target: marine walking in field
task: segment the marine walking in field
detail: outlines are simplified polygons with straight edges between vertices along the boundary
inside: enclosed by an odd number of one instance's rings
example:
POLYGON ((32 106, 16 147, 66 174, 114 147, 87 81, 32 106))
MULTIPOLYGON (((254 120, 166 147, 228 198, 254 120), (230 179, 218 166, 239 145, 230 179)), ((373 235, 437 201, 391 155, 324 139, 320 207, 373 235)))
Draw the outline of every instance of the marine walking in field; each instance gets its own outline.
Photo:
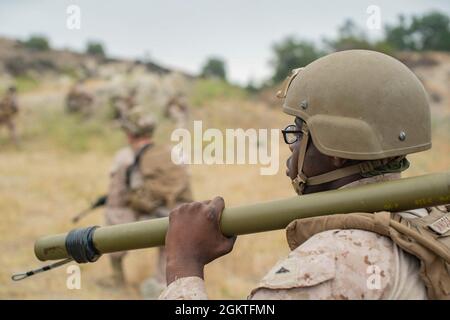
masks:
MULTIPOLYGON (((377 52, 362 50, 350 50, 331 54, 315 61, 304 68, 293 70, 278 95, 283 101, 283 111, 293 117, 293 123, 283 130, 283 136, 292 153, 287 162, 287 173, 296 192, 300 195, 377 183, 400 178, 400 173, 410 167, 406 155, 431 149, 431 132, 430 113, 426 92, 417 77, 404 65, 395 59, 377 52)), ((276 264, 249 295, 250 299, 450 299, 450 232, 448 207, 423 208, 406 212, 396 212, 394 203, 391 211, 372 213, 349 213, 302 219, 291 222, 286 230, 288 243, 292 251, 287 258, 276 264)), ((207 299, 202 272, 206 264, 230 252, 237 238, 224 237, 219 228, 220 215, 225 205, 223 198, 217 197, 210 201, 196 202, 179 206, 170 213, 170 222, 165 242, 167 255, 166 276, 168 286, 159 299, 207 299)))
POLYGON ((110 105, 112 109, 113 113, 113 119, 119 119, 122 117, 129 111, 133 108, 137 106, 137 98, 136 100, 137 93, 137 89, 133 87, 129 90, 127 96, 115 95, 110 98, 110 105))
POLYGON ((93 96, 87 92, 82 88, 82 82, 80 81, 73 85, 67 94, 66 99, 66 112, 71 113, 78 113, 87 116, 92 113, 92 107, 94 100, 93 96))
MULTIPOLYGON (((136 107, 124 114, 120 121, 129 141, 129 147, 122 149, 117 154, 111 172, 111 181, 106 206, 105 216, 107 225, 111 225, 132 222, 140 220, 168 216, 169 212, 178 204, 192 201, 189 177, 185 167, 173 164, 171 160, 170 148, 163 145, 157 145, 152 138, 156 123, 152 116, 144 111, 141 107, 136 107)), ((159 251, 156 274, 144 282, 140 288, 145 298, 156 298, 165 286, 165 252, 162 247, 159 251)), ((112 285, 123 285, 125 281, 123 266, 123 258, 127 252, 120 252, 109 255, 113 272, 112 285)))
POLYGON ((189 108, 187 100, 185 96, 180 92, 175 93, 167 102, 165 106, 164 115, 168 118, 175 122, 176 128, 184 128, 186 127, 189 115, 189 108))
POLYGON ((10 137, 12 142, 16 145, 18 145, 18 140, 16 128, 15 119, 19 112, 19 108, 17 100, 17 90, 15 86, 10 86, 5 95, 0 102, 0 127, 5 127, 9 132, 10 137))

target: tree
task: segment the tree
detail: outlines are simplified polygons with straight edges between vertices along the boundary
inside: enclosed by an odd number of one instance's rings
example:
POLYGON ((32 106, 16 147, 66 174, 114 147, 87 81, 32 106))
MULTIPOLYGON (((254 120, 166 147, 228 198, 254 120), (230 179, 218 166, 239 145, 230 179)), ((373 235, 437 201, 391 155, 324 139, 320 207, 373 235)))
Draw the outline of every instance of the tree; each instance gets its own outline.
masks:
POLYGON ((413 17, 411 27, 411 32, 414 37, 417 38, 417 48, 420 50, 431 50, 450 51, 450 18, 442 13, 436 12, 432 12, 419 17, 413 17))
POLYGON ((407 50, 420 51, 427 50, 450 51, 450 18, 444 14, 437 12, 430 12, 420 17, 416 16, 412 16, 412 18, 407 20, 404 16, 400 16, 397 25, 389 25, 385 27, 386 41, 398 50, 407 50))
POLYGON ((416 50, 416 45, 410 31, 410 27, 406 20, 405 16, 399 15, 399 20, 397 25, 386 25, 385 28, 386 41, 392 45, 392 46, 398 50, 416 50))
POLYGON ((357 49, 372 50, 388 54, 392 54, 392 47, 387 41, 383 40, 378 41, 374 42, 369 40, 365 32, 350 19, 347 19, 338 29, 338 34, 337 38, 332 40, 326 39, 324 41, 327 46, 333 51, 341 51, 346 50, 357 49))
POLYGON ((218 78, 224 80, 226 80, 226 65, 223 59, 216 57, 210 57, 212 58, 208 58, 202 68, 201 75, 203 77, 209 77, 218 78))
POLYGON ((338 29, 338 34, 337 38, 332 40, 326 39, 324 41, 327 46, 333 51, 339 51, 355 49, 371 49, 372 47, 367 38, 365 33, 350 19, 347 19, 338 29))
POLYGON ((105 57, 105 51, 102 43, 94 41, 89 41, 86 46, 86 53, 92 55, 98 56, 101 57, 105 57))
POLYGON ((305 66, 323 55, 324 53, 317 49, 313 43, 307 41, 295 39, 294 37, 288 37, 272 46, 274 57, 270 63, 274 69, 274 73, 272 77, 272 82, 277 83, 285 79, 290 73, 292 69, 305 66))
POLYGON ((50 49, 50 46, 48 41, 46 37, 45 36, 37 35, 33 35, 27 40, 22 43, 29 49, 39 51, 45 51, 50 49))
POLYGON ((385 33, 384 38, 375 41, 370 39, 366 34, 363 29, 354 23, 351 19, 347 19, 338 29, 338 34, 335 38, 329 39, 324 39, 325 51, 320 50, 311 42, 299 40, 291 36, 277 43, 273 47, 274 58, 270 62, 274 69, 272 80, 272 84, 280 82, 290 73, 292 69, 305 66, 328 52, 356 49, 372 50, 384 53, 392 56, 396 50, 407 50, 420 51, 427 50, 450 51, 450 17, 440 12, 431 12, 420 16, 413 16, 408 19, 400 15, 397 22, 392 25, 386 25, 384 29, 385 33))

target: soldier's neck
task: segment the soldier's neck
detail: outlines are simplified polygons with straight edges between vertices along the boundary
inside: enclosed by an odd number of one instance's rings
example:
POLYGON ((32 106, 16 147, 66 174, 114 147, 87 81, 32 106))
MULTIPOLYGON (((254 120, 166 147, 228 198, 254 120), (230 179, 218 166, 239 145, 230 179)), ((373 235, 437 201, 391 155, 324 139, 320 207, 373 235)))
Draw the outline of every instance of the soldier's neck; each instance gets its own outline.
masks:
POLYGON ((134 153, 136 153, 140 150, 145 146, 151 143, 153 141, 149 138, 145 137, 146 138, 142 138, 136 139, 137 140, 131 142, 131 148, 132 148, 134 153))
POLYGON ((316 193, 319 192, 333 190, 338 189, 343 186, 362 179, 361 175, 358 173, 353 175, 345 177, 342 178, 337 180, 322 184, 313 186, 307 186, 305 189, 304 194, 316 193))

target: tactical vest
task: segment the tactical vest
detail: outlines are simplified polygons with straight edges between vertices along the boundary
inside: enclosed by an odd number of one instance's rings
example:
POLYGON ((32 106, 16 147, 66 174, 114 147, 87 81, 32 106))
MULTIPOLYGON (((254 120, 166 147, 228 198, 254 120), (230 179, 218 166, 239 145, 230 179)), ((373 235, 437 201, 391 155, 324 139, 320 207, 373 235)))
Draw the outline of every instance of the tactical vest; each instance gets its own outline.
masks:
POLYGON ((156 209, 162 207, 171 209, 179 203, 191 202, 192 198, 189 181, 188 173, 185 166, 177 165, 172 162, 170 149, 164 146, 159 146, 147 145, 141 152, 137 154, 135 161, 129 168, 127 174, 127 183, 130 187, 129 188, 128 200, 130 207, 138 212, 146 214, 151 214, 156 209), (141 181, 137 186, 130 185, 130 176, 135 169, 139 172, 134 172, 138 174, 141 181))
POLYGON ((420 275, 426 285, 428 298, 433 299, 450 299, 450 215, 448 207, 442 206, 428 209, 429 215, 422 218, 406 219, 397 214, 388 212, 340 214, 295 220, 289 224, 286 230, 288 243, 292 251, 315 234, 328 230, 339 229, 359 229, 373 232, 388 237, 402 249, 418 258, 421 264, 420 275))
POLYGON ((0 120, 8 119, 18 112, 17 104, 16 103, 13 98, 7 96, 1 101, 0 102, 0 120))

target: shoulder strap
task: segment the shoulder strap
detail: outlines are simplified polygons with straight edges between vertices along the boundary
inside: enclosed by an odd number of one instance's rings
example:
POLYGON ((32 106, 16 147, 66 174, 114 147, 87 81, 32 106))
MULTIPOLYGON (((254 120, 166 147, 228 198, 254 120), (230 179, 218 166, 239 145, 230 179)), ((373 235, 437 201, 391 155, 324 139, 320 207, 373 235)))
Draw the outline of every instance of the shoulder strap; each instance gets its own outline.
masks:
POLYGON ((136 153, 133 163, 127 167, 126 174, 126 184, 129 188, 130 184, 130 182, 131 174, 134 169, 135 168, 139 166, 140 160, 142 156, 145 152, 146 151, 154 145, 151 143, 149 143, 145 145, 136 153))

